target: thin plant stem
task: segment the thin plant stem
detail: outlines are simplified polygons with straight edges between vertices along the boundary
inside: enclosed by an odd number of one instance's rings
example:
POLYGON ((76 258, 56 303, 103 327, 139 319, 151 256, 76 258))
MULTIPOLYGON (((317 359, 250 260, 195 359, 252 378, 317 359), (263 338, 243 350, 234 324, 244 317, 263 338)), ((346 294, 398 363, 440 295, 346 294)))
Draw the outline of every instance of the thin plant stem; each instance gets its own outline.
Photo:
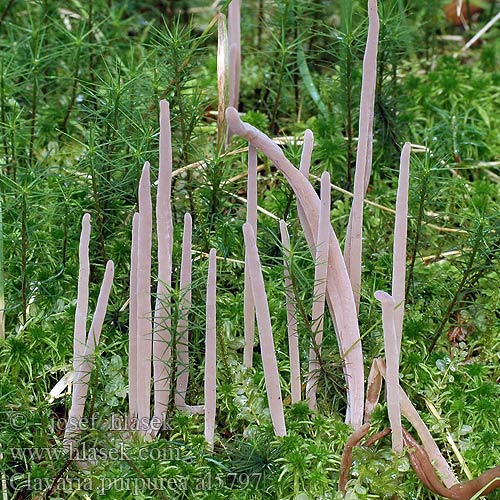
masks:
POLYGON ((38 98, 38 70, 36 67, 33 73, 33 86, 31 100, 31 109, 30 128, 29 151, 29 158, 28 163, 31 168, 33 167, 34 147, 35 136, 36 126, 36 118, 38 98))
POLYGON ((424 222, 423 220, 425 203, 427 198, 429 183, 429 172, 426 171, 422 180, 421 190, 420 188, 419 206, 416 221, 416 232, 409 265, 405 294, 405 302, 408 302, 409 294, 413 280, 414 269, 418 251, 420 241, 422 234, 422 229, 424 222))
POLYGON ((96 86, 95 64, 94 43, 95 43, 94 36, 94 15, 93 0, 88 0, 88 37, 89 57, 88 70, 89 70, 91 102, 95 107, 96 103, 95 94, 96 86))
POLYGON ((22 303, 22 318, 23 324, 26 324, 27 316, 27 263, 28 241, 27 218, 27 203, 25 190, 24 189, 22 194, 21 219, 21 275, 22 283, 21 287, 22 303))
POLYGON ((259 0, 258 4, 257 27, 257 52, 260 52, 262 47, 263 29, 263 25, 265 20, 264 17, 264 0, 259 0))
POLYGON ((6 130, 6 111, 5 113, 6 105, 5 87, 4 72, 4 62, 2 57, 0 60, 0 119, 2 126, 2 137, 4 153, 4 169, 0 170, 1 174, 9 175, 10 172, 8 156, 8 142, 6 130))
POLYGON ((107 260, 106 255, 106 249, 104 235, 104 217, 102 211, 99 189, 97 178, 97 174, 94 163, 94 155, 95 147, 93 134, 91 134, 90 141, 91 141, 89 159, 90 159, 91 181, 92 190, 96 214, 96 218, 98 231, 98 240, 100 245, 102 258, 104 262, 107 260))
POLYGON ((15 1, 16 0, 9 0, 9 1, 5 7, 0 17, 0 27, 1 27, 11 8, 15 1))
POLYGON ((428 350, 429 355, 434 349, 437 342, 442 334, 445 327, 454 311, 454 310, 459 298, 463 291, 466 283, 472 273, 474 264, 482 241, 482 225, 480 225, 475 236, 475 241, 468 260, 466 268, 463 273, 462 278, 448 307, 434 336, 428 350))
POLYGON ((76 53, 75 58, 75 64, 73 76, 73 81, 72 85, 70 101, 65 115, 60 127, 62 131, 66 131, 68 121, 75 104, 76 100, 76 96, 78 87, 78 80, 80 68, 80 61, 81 47, 79 43, 76 53))
POLYGON ((346 189, 350 190, 352 186, 353 149, 354 139, 353 127, 352 96, 352 53, 349 46, 346 50, 346 114, 347 112, 346 121, 347 148, 346 155, 346 189))

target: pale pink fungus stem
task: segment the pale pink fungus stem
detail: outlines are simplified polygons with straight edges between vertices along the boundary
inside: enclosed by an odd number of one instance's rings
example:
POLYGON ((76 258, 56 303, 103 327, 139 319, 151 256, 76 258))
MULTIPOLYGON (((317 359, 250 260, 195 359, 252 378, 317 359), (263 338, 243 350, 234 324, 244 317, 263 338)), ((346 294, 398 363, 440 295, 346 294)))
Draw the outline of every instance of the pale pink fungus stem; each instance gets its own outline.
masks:
POLYGON ((330 225, 330 212, 331 198, 330 177, 328 172, 323 172, 321 179, 321 205, 318 226, 318 236, 315 260, 315 275, 312 314, 312 319, 311 323, 312 327, 312 343, 309 355, 309 371, 306 389, 306 395, 310 409, 317 410, 317 404, 316 400, 320 366, 319 359, 321 352, 321 346, 323 338, 323 329, 325 306, 325 298, 328 268, 328 245, 330 225))
POLYGON ((105 317, 109 297, 113 281, 114 273, 114 264, 111 260, 107 262, 103 279, 95 310, 88 335, 86 349, 90 350, 90 355, 92 355, 99 341, 105 317))
POLYGON ((188 322, 188 318, 191 305, 192 253, 192 219, 190 214, 186 213, 184 219, 184 229, 183 236, 179 294, 180 292, 179 317, 177 331, 176 347, 177 351, 177 375, 175 399, 175 403, 178 409, 186 409, 186 396, 189 379, 189 348, 188 343, 189 339, 188 322))
POLYGON ((405 292, 406 264, 407 232, 408 204, 409 176, 409 170, 411 143, 405 143, 401 153, 398 186, 396 204, 396 211, 394 232, 393 255, 392 296, 395 302, 394 321, 398 351, 400 351, 401 345, 404 312, 405 292))
POLYGON ((163 421, 168 408, 170 397, 172 337, 171 332, 171 307, 170 300, 173 240, 173 231, 171 207, 172 161, 172 152, 169 105, 168 101, 162 100, 160 104, 160 132, 159 155, 159 169, 156 208, 156 213, 158 248, 158 278, 155 307, 153 342, 154 395, 154 415, 159 423, 163 421))
POLYGON ((138 417, 137 394, 137 280, 138 258, 138 242, 139 214, 135 212, 132 222, 132 238, 131 253, 130 276, 129 309, 129 372, 128 376, 129 384, 129 418, 131 422, 138 417))
POLYGON ((400 351, 395 326, 395 301, 388 293, 378 290, 375 294, 375 298, 381 302, 384 337, 384 346, 386 357, 386 371, 387 403, 389 420, 392 431, 392 448, 395 453, 401 453, 403 449, 403 440, 399 394, 399 361, 400 351))
POLYGON ((314 143, 314 138, 313 134, 311 130, 307 129, 304 134, 303 144, 299 169, 300 172, 307 178, 309 177, 311 164, 312 154, 314 143))
POLYGON ((354 184, 354 194, 345 242, 344 257, 352 286, 357 310, 359 310, 361 287, 362 240, 363 220, 363 204, 371 173, 374 107, 376 83, 379 22, 376 0, 368 0, 369 27, 364 59, 360 108, 359 133, 354 184))
MULTIPOLYGON (((311 161, 314 144, 314 137, 311 130, 307 129, 304 134, 304 139, 299 170, 307 181, 309 178, 311 161)), ((308 233, 309 229, 307 223, 304 222, 305 216, 302 205, 299 199, 297 199, 297 204, 298 216, 306 236, 308 243, 313 240, 312 234, 308 233)), ((316 248, 309 245, 312 256, 315 257, 316 248)))
POLYGON ((209 261, 207 285, 206 300, 206 333, 205 356, 205 374, 204 389, 205 411, 205 420, 204 429, 205 439, 209 445, 210 449, 213 449, 215 427, 216 407, 216 253, 215 249, 211 249, 209 256, 209 261))
MULTIPOLYGON (((253 353, 255 333, 255 308, 251 288, 248 267, 248 263, 245 262, 244 300, 244 341, 245 339, 243 359, 245 367, 251 368, 253 363, 253 353)), ((257 152, 254 146, 249 145, 248 152, 248 166, 247 189, 247 211, 246 220, 252 227, 254 234, 257 234, 257 152)))
POLYGON ((85 349, 87 330, 87 320, 89 297, 89 277, 90 273, 89 250, 90 235, 91 229, 90 218, 90 214, 86 213, 82 219, 82 225, 79 248, 79 272, 78 283, 77 302, 75 314, 73 357, 73 369, 75 373, 80 363, 85 349))
POLYGON ((459 482, 439 449, 429 430, 417 411, 404 391, 400 387, 400 397, 401 411, 403 416, 409 420, 419 436, 423 446, 427 453, 434 467, 438 472, 441 479, 446 486, 450 487, 459 482))
POLYGON ((94 366, 94 357, 95 349, 99 342, 113 280, 114 272, 114 265, 112 261, 108 261, 106 267, 92 322, 85 344, 83 355, 80 359, 74 374, 72 401, 64 436, 63 442, 64 448, 72 457, 76 451, 77 438, 82 429, 82 421, 88 390, 91 372, 94 366))
MULTIPOLYGON (((348 398, 348 412, 345 420, 356 428, 362 425, 364 402, 364 376, 363 357, 357 320, 357 313, 350 282, 337 238, 334 231, 330 227, 329 248, 329 269, 327 281, 327 299, 330 310, 335 319, 341 356, 343 356, 348 398)), ((303 217, 301 223, 310 248, 315 248, 317 243, 317 234, 320 206, 320 201, 313 188, 307 180, 286 158, 278 145, 274 144, 272 140, 254 127, 241 121, 237 111, 233 108, 228 108, 226 115, 228 125, 234 133, 243 137, 254 146, 262 151, 285 176, 295 192, 298 201, 303 209, 303 217)))
POLYGON ((276 436, 286 436, 286 430, 283 407, 280 383, 270 316, 268 304, 255 235, 251 226, 248 222, 243 225, 243 231, 249 266, 252 290, 254 298, 261 349, 262 360, 269 406, 272 422, 276 436))
POLYGON ((137 394, 138 416, 138 429, 145 434, 150 422, 150 396, 151 374, 152 340, 151 280, 152 217, 152 210, 150 174, 150 167, 149 162, 145 162, 139 185, 139 212, 138 245, 137 288, 137 394))
POLYGON ((301 384, 300 363, 299 340, 298 334, 297 307, 289 268, 291 264, 290 251, 291 253, 290 240, 285 221, 280 220, 280 225, 281 239, 283 247, 285 289, 287 320, 288 341, 289 347, 291 396, 292 403, 298 403, 301 399, 301 384))

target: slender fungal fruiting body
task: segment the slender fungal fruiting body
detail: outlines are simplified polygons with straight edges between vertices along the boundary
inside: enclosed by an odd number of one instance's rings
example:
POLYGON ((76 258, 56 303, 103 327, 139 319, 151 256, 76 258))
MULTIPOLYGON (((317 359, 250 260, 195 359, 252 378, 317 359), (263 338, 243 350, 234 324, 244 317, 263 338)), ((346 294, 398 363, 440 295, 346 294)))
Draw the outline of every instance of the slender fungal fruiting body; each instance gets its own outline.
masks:
POLYGON ((264 373, 270 413, 275 433, 278 436, 286 436, 286 430, 278 369, 269 310, 261 268, 255 235, 251 226, 248 222, 243 225, 243 231, 248 260, 251 285, 255 304, 264 373))
POLYGON ((408 212, 409 174, 409 168, 411 147, 411 143, 405 143, 401 152, 399 177, 396 204, 396 210, 394 231, 393 254, 392 295, 395 302, 394 321, 398 350, 400 350, 402 335, 405 297, 406 279, 406 260, 408 212))
POLYGON ((300 173, 302 173, 306 179, 309 177, 312 156, 312 152, 314 144, 314 138, 313 134, 311 130, 307 129, 304 134, 304 138, 299 169, 300 173))
MULTIPOLYGON (((245 263, 244 300, 244 348, 243 361, 245 367, 251 368, 253 363, 253 353, 255 333, 255 309, 253 297, 251 290, 250 277, 247 261, 245 263)), ((257 153, 256 148, 250 145, 248 149, 248 165, 247 188, 247 207, 246 222, 250 224, 256 236, 257 232, 257 153)))
POLYGON ((386 394, 388 413, 389 419, 392 431, 392 448, 394 452, 400 454, 403 450, 403 440, 402 431, 399 386, 399 361, 400 349, 397 338, 395 323, 395 300, 388 293, 381 291, 376 291, 375 298, 381 302, 382 308, 382 317, 384 336, 384 346, 386 358, 386 378, 387 396, 386 394))
POLYGON ((173 241, 173 230, 171 204, 172 167, 172 153, 169 104, 163 99, 160 103, 160 132, 159 155, 159 168, 156 207, 156 215, 158 250, 158 280, 156 294, 153 330, 154 411, 155 420, 160 423, 164 420, 170 400, 172 339, 171 330, 171 284, 173 241))
POLYGON ((205 361, 205 376, 204 389, 205 411, 205 420, 204 429, 205 439, 211 449, 213 448, 215 427, 216 409, 216 250, 212 248, 208 256, 209 261, 206 298, 206 328, 205 361))
MULTIPOLYGON (((427 453, 445 485, 449 488, 458 482, 451 469, 441 453, 430 432, 403 389, 399 386, 399 397, 401 413, 411 424, 418 434, 427 453)), ((384 360, 380 358, 375 358, 372 364, 368 380, 365 418, 365 422, 369 421, 373 410, 379 399, 382 386, 382 380, 386 378, 386 366, 384 360)))
POLYGON ((189 340, 188 317, 191 306, 192 255, 192 219, 190 214, 186 213, 184 219, 184 229, 182 247, 182 254, 180 276, 180 291, 179 316, 177 330, 176 348, 177 352, 177 379, 175 397, 175 403, 178 409, 186 409, 186 396, 189 379, 189 340))
MULTIPOLYGON (((357 428, 362 424, 364 401, 364 370, 356 307, 351 286, 338 240, 332 228, 330 226, 329 246, 329 270, 327 280, 327 300, 330 310, 334 316, 341 355, 344 361, 344 368, 347 387, 348 407, 346 421, 357 428)), ((234 133, 243 137, 251 144, 262 151, 286 177, 294 191, 303 209, 301 223, 310 248, 314 248, 317 244, 320 201, 312 186, 304 176, 287 160, 280 148, 268 137, 254 127, 241 121, 237 112, 234 108, 228 108, 226 115, 228 125, 234 133)))
POLYGON ((138 258, 138 246, 139 214, 135 212, 132 222, 132 239, 131 252, 130 275, 129 308, 129 363, 128 367, 129 393, 129 419, 131 423, 137 418, 138 414, 137 389, 138 376, 137 367, 137 284, 138 258))
POLYGON ((148 430, 151 418, 150 406, 151 363, 153 334, 152 327, 151 292, 151 259, 152 237, 152 210, 150 172, 150 164, 146 162, 143 168, 139 186, 139 213, 138 236, 137 295, 137 394, 138 416, 138 429, 144 433, 148 430))
POLYGON ((74 370, 73 375, 73 386, 72 401, 63 441, 65 450, 72 456, 75 451, 76 440, 81 430, 81 421, 84 412, 90 374, 94 363, 92 357, 99 342, 114 274, 114 266, 112 261, 108 261, 106 267, 95 311, 88 335, 86 331, 86 317, 88 309, 89 285, 89 252, 90 230, 90 214, 83 215, 79 251, 80 269, 79 273, 77 303, 75 318, 73 363, 74 370))
POLYGON ((89 297, 89 278, 90 272, 89 249, 91 227, 90 220, 90 214, 86 213, 82 219, 82 225, 79 248, 79 270, 78 285, 77 302, 75 314, 74 335, 74 342, 73 349, 74 353, 73 362, 73 371, 76 372, 77 368, 80 364, 85 348, 87 332, 87 320, 89 297))

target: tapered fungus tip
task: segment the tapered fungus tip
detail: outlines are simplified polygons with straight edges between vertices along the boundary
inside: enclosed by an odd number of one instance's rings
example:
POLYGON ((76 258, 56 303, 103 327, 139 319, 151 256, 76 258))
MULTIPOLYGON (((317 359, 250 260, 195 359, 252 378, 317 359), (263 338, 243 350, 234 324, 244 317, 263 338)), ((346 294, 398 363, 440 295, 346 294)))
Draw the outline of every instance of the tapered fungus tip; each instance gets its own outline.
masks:
POLYGON ((210 261, 214 261, 216 257, 216 249, 214 248, 212 248, 209 253, 209 259, 210 261))
POLYGON ((377 0, 369 0, 368 3, 369 14, 376 14, 377 12, 377 0))
POLYGON ((226 110, 226 120, 229 127, 232 132, 237 135, 241 135, 244 131, 245 127, 239 116, 238 111, 233 107, 228 107, 226 110))
POLYGON ((330 183, 330 176, 329 172, 325 171, 324 171, 321 176, 321 185, 329 185, 330 183))
POLYGON ((143 166, 142 172, 141 175, 140 182, 147 179, 149 184, 150 165, 149 161, 146 161, 143 166))
POLYGON ((112 260, 108 260, 106 264, 106 273, 114 273, 114 262, 112 260))
POLYGON ((189 226, 192 222, 192 217, 190 213, 188 212, 186 212, 184 216, 184 223, 185 225, 189 224, 189 226))
POLYGON ((382 303, 387 303, 394 302, 394 300, 392 296, 388 293, 384 291, 379 290, 374 293, 374 297, 382 303))
POLYGON ((82 221, 82 226, 90 224, 91 217, 89 213, 85 213, 83 216, 82 221))
POLYGON ((169 102, 166 100, 162 99, 161 101, 160 99, 160 111, 168 111, 169 109, 169 102))
POLYGON ((304 140, 305 142, 308 141, 312 142, 314 140, 314 136, 313 133, 310 129, 306 129, 306 130, 304 133, 304 140))

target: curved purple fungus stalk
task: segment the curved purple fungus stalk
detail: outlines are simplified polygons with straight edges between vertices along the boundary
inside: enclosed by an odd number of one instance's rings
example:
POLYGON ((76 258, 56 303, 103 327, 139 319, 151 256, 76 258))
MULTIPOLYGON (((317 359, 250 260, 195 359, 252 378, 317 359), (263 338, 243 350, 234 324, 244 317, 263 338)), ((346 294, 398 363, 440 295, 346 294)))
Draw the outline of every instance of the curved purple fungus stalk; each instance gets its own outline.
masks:
MULTIPOLYGON (((364 397, 364 370, 356 307, 351 286, 338 240, 333 229, 329 227, 328 271, 326 287, 326 296, 329 309, 335 319, 336 331, 344 366, 348 399, 348 413, 345 420, 355 428, 361 426, 363 417, 364 397)), ((303 210, 303 217, 301 223, 310 248, 316 248, 318 241, 318 229, 320 206, 320 201, 314 189, 308 181, 291 163, 284 155, 281 149, 268 137, 254 127, 241 121, 237 111, 233 108, 228 108, 226 115, 227 122, 232 132, 244 138, 252 145, 263 152, 285 176, 296 194, 297 200, 301 205, 303 210)))

